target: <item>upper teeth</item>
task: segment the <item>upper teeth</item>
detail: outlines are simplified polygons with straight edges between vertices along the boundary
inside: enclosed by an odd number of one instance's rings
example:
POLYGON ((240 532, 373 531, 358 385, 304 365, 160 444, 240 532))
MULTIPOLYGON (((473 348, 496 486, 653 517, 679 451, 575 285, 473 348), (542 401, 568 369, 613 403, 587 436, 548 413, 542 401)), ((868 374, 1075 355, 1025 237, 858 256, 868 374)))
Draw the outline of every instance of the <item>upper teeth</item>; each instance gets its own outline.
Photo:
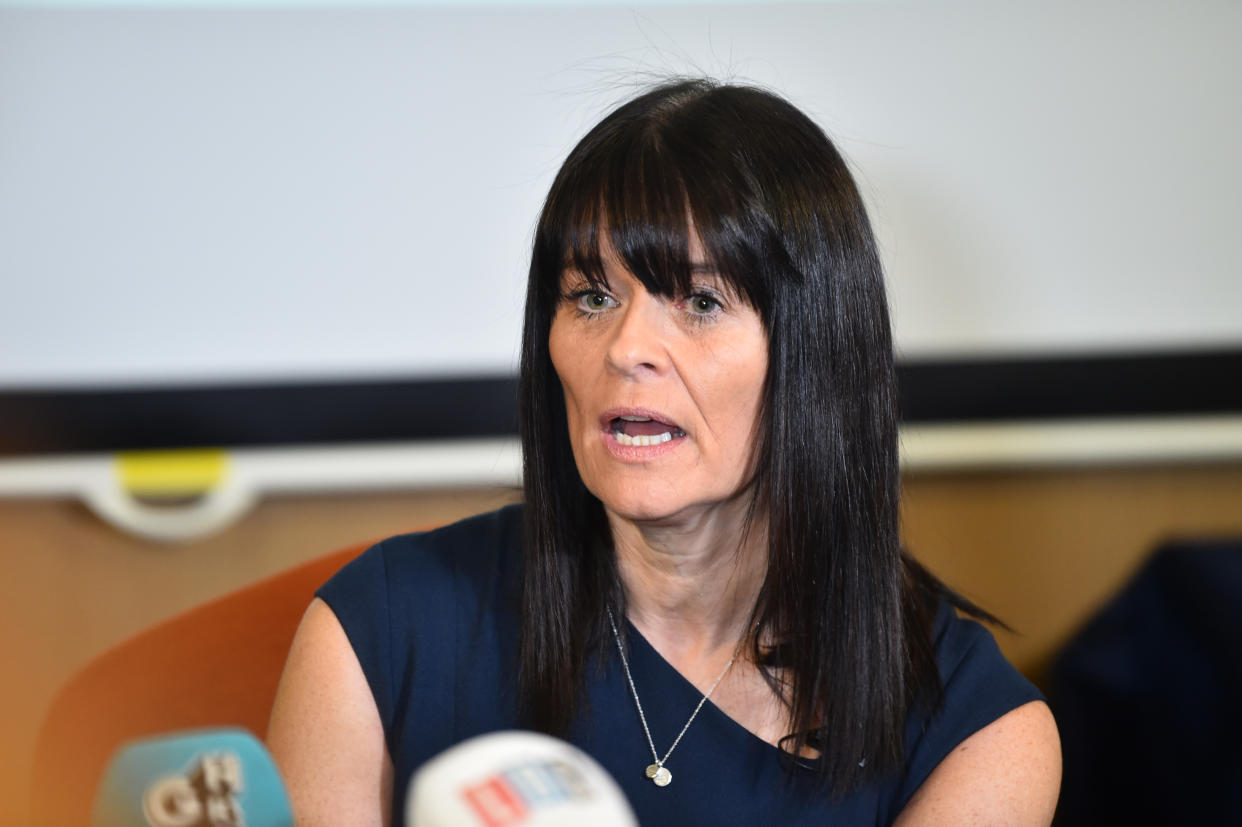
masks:
POLYGON ((647 417, 639 416, 624 415, 618 418, 627 421, 642 422, 647 421, 651 421, 651 419, 647 417))

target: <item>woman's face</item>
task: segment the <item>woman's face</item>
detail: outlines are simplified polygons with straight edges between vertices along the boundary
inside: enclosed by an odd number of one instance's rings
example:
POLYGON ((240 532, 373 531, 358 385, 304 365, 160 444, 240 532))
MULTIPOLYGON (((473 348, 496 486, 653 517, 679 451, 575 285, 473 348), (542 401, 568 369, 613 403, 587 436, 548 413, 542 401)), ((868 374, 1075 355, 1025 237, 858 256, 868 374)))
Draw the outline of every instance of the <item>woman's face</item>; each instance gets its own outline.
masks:
MULTIPOLYGON (((649 294, 608 245, 600 246, 607 286, 598 290, 572 269, 562 274, 562 298, 553 319, 549 340, 551 359, 563 387, 573 454, 585 485, 613 514, 629 520, 649 521, 692 516, 736 499, 750 484, 760 405, 767 365, 767 336, 757 311, 727 289, 725 283, 707 267, 695 267, 692 295, 672 298, 649 294)), ((691 246, 692 262, 706 261, 696 240, 691 246)))

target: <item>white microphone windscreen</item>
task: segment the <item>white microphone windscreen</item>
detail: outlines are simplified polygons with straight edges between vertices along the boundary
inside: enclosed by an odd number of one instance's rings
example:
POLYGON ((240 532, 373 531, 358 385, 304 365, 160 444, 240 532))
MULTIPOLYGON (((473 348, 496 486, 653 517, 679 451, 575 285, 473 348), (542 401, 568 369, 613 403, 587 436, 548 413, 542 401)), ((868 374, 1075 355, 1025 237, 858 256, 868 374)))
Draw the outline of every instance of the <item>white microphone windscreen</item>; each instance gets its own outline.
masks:
POLYGON ((458 744, 425 764, 412 778, 406 803, 406 817, 409 827, 576 827, 587 824, 597 827, 636 827, 637 821, 617 782, 590 756, 569 744, 544 734, 512 731, 479 736, 458 744))

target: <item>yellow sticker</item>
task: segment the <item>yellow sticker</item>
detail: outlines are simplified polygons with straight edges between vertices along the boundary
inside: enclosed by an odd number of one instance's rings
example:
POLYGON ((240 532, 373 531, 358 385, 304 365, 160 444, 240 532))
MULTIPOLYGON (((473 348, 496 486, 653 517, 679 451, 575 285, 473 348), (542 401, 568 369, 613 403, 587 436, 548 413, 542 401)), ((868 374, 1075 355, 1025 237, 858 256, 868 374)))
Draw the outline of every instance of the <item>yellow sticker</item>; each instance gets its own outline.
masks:
POLYGON ((220 485, 228 475, 229 457, 224 449, 187 449, 177 450, 129 452, 117 455, 116 466, 122 487, 131 495, 153 497, 183 497, 200 495, 220 485))

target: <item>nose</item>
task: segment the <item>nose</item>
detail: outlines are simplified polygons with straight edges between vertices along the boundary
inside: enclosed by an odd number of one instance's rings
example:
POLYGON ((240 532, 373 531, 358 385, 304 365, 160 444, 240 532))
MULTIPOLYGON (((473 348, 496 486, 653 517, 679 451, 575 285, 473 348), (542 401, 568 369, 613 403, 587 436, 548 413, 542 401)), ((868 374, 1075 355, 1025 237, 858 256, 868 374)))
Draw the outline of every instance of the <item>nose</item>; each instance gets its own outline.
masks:
POLYGON ((638 290, 630 299, 618 315, 606 355, 609 367, 624 376, 638 378, 644 375, 658 376, 666 372, 670 364, 667 347, 665 324, 667 320, 667 311, 662 301, 643 290, 638 290))

